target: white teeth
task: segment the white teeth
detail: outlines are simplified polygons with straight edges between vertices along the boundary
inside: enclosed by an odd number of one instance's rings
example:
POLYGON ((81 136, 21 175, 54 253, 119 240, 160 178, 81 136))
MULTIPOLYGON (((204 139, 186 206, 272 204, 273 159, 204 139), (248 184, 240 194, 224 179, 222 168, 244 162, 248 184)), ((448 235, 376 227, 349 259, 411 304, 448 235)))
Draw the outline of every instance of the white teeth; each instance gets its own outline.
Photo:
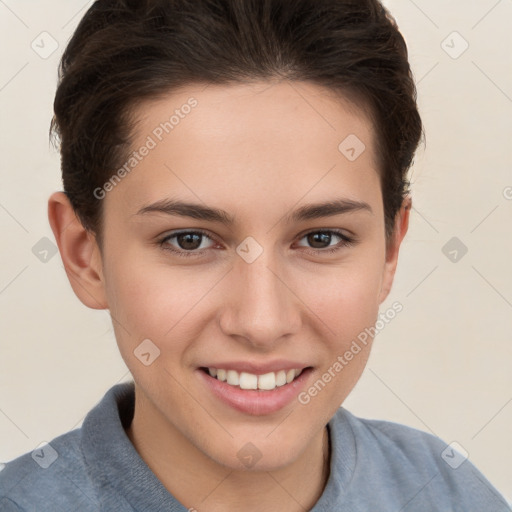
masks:
POLYGON ((257 389, 258 387, 258 376, 246 372, 242 372, 240 373, 239 384, 241 389, 257 389))
POLYGON ((282 370, 276 373, 276 386, 281 386, 287 383, 286 380, 286 371, 282 370))
POLYGON ((271 372, 261 375, 257 375, 246 372, 238 372, 234 370, 230 370, 218 369, 210 367, 208 370, 209 375, 221 381, 224 381, 233 386, 238 386, 242 389, 249 390, 272 390, 290 383, 302 373, 302 369, 281 370, 276 372, 271 372))
POLYGON ((227 383, 234 386, 238 386, 239 384, 239 375, 237 371, 233 370, 228 370, 227 373, 227 383))
POLYGON ((264 390, 273 390, 276 386, 276 376, 274 372, 269 373, 258 376, 258 388, 264 390))

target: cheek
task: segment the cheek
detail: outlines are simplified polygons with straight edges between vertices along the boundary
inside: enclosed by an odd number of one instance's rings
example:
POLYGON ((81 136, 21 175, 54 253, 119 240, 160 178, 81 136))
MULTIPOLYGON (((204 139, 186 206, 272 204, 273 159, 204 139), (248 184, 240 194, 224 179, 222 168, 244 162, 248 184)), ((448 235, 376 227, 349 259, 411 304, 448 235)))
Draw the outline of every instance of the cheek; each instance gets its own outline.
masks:
POLYGON ((317 328, 322 330, 317 333, 323 340, 324 359, 314 385, 306 391, 299 403, 306 405, 320 415, 327 413, 326 418, 343 402, 358 380, 366 365, 372 344, 371 328, 377 320, 379 309, 379 295, 382 279, 383 260, 379 259, 380 250, 362 251, 358 254, 357 260, 349 263, 345 266, 322 273, 318 273, 311 282, 315 283, 314 287, 302 286, 300 295, 303 300, 318 317, 317 328))
POLYGON ((188 315, 204 294, 206 289, 213 288, 215 281, 212 276, 199 279, 193 276, 190 270, 177 270, 161 264, 152 264, 148 261, 138 261, 127 256, 123 261, 117 259, 116 264, 110 266, 107 283, 107 296, 111 312, 120 328, 120 333, 125 340, 128 332, 132 344, 145 338, 160 340, 171 337, 173 330, 179 330, 188 315))
POLYGON ((365 271, 358 272, 353 269, 351 273, 336 279, 326 279, 315 295, 311 294, 308 299, 312 303, 316 300, 313 310, 317 313, 320 320, 317 324, 322 330, 323 347, 318 347, 324 354, 322 365, 317 371, 315 380, 298 397, 298 402, 311 416, 322 418, 326 422, 330 419, 352 390, 363 372, 369 357, 373 339, 369 334, 378 316, 378 293, 380 286, 380 273, 365 271))
POLYGON ((379 308, 379 299, 382 277, 383 262, 373 257, 368 257, 361 253, 357 258, 357 262, 349 263, 338 268, 332 268, 316 273, 314 277, 300 280, 299 295, 306 305, 311 308, 325 324, 330 338, 335 338, 338 345, 342 340, 347 341, 349 337, 354 336, 376 321, 379 308))

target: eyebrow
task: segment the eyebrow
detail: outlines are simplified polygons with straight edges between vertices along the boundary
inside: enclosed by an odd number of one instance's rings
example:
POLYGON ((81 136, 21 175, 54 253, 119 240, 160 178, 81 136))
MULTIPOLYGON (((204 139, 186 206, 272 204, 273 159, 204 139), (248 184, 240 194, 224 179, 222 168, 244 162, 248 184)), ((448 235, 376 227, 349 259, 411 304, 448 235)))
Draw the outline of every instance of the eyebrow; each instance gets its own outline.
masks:
MULTIPOLYGON (((198 204, 169 199, 165 199, 143 207, 137 213, 137 215, 142 215, 150 213, 158 213, 176 216, 187 217, 200 220, 220 223, 227 226, 231 226, 235 224, 236 220, 234 216, 223 210, 198 204)), ((284 216, 284 222, 288 224, 290 223, 323 218, 359 211, 366 211, 373 214, 372 208, 368 203, 349 199, 342 198, 321 203, 317 203, 305 205, 290 213, 284 216)))

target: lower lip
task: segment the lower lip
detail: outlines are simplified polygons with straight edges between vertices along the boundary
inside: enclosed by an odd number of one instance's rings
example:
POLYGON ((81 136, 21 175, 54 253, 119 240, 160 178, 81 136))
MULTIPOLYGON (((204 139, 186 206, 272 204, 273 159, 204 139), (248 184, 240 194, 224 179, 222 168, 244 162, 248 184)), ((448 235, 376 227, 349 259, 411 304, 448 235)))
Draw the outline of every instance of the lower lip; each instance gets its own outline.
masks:
POLYGON ((235 409, 246 414, 257 416, 269 414, 276 412, 283 408, 293 401, 299 394, 312 369, 307 368, 292 382, 269 391, 249 390, 242 390, 241 388, 232 386, 213 377, 201 369, 196 370, 207 386, 218 399, 235 409))

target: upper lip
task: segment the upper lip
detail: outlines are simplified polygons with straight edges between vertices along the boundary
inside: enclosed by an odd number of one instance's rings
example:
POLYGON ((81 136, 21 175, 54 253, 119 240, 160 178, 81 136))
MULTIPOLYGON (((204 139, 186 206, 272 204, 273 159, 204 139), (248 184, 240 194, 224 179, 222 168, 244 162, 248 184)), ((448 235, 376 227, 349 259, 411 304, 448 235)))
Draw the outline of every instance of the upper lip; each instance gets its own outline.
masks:
POLYGON ((204 368, 212 368, 230 370, 234 370, 238 372, 245 372, 257 375, 261 375, 272 372, 276 372, 282 370, 298 369, 302 370, 310 366, 301 362, 282 359, 264 363, 251 362, 247 361, 236 361, 212 363, 202 366, 204 368))

